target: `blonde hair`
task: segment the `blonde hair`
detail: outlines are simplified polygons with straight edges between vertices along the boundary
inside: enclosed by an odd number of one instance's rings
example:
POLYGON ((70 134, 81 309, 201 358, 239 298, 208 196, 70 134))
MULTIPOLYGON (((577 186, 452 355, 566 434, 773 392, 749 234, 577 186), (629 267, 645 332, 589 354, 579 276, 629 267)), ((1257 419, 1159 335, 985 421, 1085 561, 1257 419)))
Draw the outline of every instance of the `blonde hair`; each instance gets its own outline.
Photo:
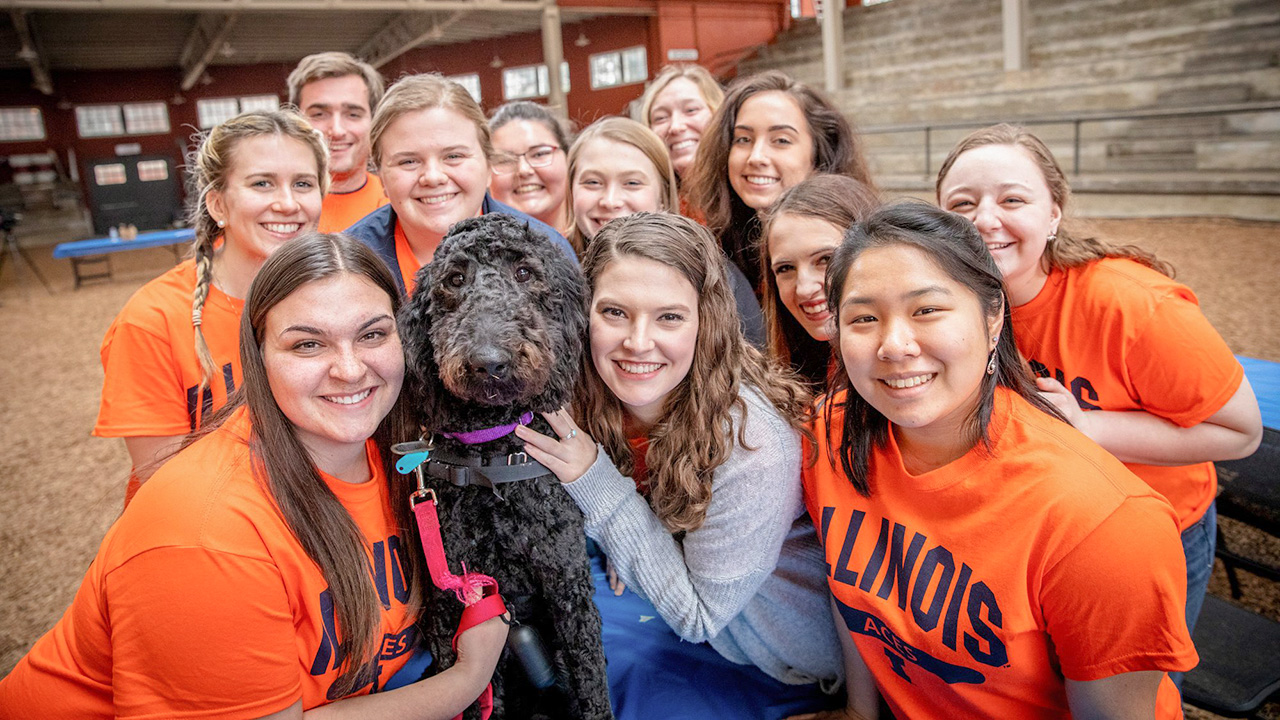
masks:
POLYGON ((380 166, 382 159, 382 137, 391 124, 402 116, 412 112, 437 108, 453 110, 471 122, 475 127, 481 150, 487 162, 491 162, 494 154, 489 127, 482 109, 465 88, 437 73, 424 73, 402 77, 389 88, 374 114, 370 132, 371 156, 375 165, 380 166))
POLYGON ((196 136, 197 147, 188 158, 187 166, 191 203, 187 221, 196 230, 192 251, 196 266, 196 282, 192 302, 192 322, 195 329, 195 347, 202 373, 200 393, 217 372, 202 330, 202 313, 212 281, 212 265, 215 241, 222 235, 222 230, 208 209, 207 196, 212 191, 222 192, 235 161, 235 151, 240 142, 248 138, 269 135, 280 135, 292 138, 304 144, 312 153, 317 163, 317 179, 322 198, 328 188, 328 151, 322 135, 299 114, 291 110, 263 110, 243 113, 214 127, 202 136, 196 136))
POLYGON ((941 185, 957 159, 967 151, 989 145, 1006 145, 1024 149, 1038 167, 1050 191, 1052 199, 1063 213, 1064 219, 1056 233, 1056 239, 1047 243, 1041 258, 1042 269, 1046 272, 1082 266, 1107 257, 1128 258, 1147 266, 1169 277, 1174 277, 1173 265, 1159 259, 1152 253, 1134 245, 1114 245, 1089 237, 1074 236, 1067 229, 1065 219, 1070 193, 1069 185, 1064 172, 1047 146, 1036 136, 1020 126, 1003 123, 974 131, 960 141, 951 151, 940 168, 935 185, 936 198, 941 205, 941 185))
POLYGON ((302 59, 288 77, 287 82, 290 104, 297 106, 300 102, 302 89, 308 84, 319 80, 352 75, 362 78, 367 88, 369 108, 370 112, 375 112, 384 93, 385 84, 382 77, 374 67, 345 52, 330 51, 310 55, 302 59))
MULTIPOLYGON (((728 279, 726 261, 709 231, 690 219, 670 213, 639 212, 610 222, 596 235, 581 259, 590 297, 594 295, 600 277, 610 264, 623 257, 645 258, 674 269, 691 284, 698 296, 698 324, 695 352, 688 374, 667 396, 661 417, 648 434, 650 442, 645 461, 650 487, 649 502, 660 521, 672 532, 695 530, 702 525, 711 499, 714 470, 726 461, 735 443, 732 410, 739 412, 737 444, 748 449, 744 436, 747 410, 742 394, 750 387, 760 392, 792 427, 803 432, 810 398, 805 386, 788 373, 777 368, 745 340, 741 332, 735 299, 728 279)), ((584 353, 582 381, 578 384, 575 405, 578 422, 596 439, 623 474, 634 473, 636 462, 624 430, 622 404, 603 382, 589 353, 584 353)))
POLYGON ((659 178, 659 197, 662 211, 677 212, 680 207, 676 179, 669 154, 664 144, 653 131, 643 124, 627 118, 617 117, 606 117, 590 125, 579 134, 568 153, 568 181, 567 204, 571 217, 571 228, 568 238, 575 251, 581 254, 589 241, 578 227, 578 218, 573 214, 574 192, 579 160, 584 147, 593 140, 603 139, 633 146, 642 152, 653 165, 659 178))
POLYGON ((638 117, 633 118, 647 126, 652 127, 651 115, 652 107, 657 95, 673 81, 679 78, 686 78, 695 84, 712 114, 714 114, 723 102, 725 97, 723 89, 709 71, 700 65, 690 64, 675 64, 665 66, 647 86, 638 107, 638 117))

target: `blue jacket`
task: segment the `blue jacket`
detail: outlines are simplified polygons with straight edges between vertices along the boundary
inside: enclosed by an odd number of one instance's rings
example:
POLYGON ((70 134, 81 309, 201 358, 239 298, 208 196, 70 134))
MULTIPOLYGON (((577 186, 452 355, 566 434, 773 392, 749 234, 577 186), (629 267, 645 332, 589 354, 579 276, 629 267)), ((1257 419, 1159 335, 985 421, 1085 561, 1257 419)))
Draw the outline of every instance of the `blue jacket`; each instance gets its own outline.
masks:
MULTIPOLYGON (((373 249, 387 265, 401 293, 407 294, 403 283, 396 254, 395 231, 396 217, 393 207, 388 204, 374 211, 347 229, 345 233, 373 249)), ((499 213, 513 216, 528 223, 531 228, 541 232, 563 251, 577 265, 578 261, 572 247, 562 235, 550 226, 516 209, 495 200, 486 192, 480 214, 499 213)))

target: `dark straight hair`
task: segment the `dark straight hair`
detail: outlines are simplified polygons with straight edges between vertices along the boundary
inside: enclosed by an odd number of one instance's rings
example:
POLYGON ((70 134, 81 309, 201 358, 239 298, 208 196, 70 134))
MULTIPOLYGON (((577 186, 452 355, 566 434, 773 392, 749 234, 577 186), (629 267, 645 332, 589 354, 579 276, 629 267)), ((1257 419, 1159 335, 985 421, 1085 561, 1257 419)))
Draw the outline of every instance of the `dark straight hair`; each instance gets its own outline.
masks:
MULTIPOLYGON (((882 208, 849 228, 827 271, 828 306, 836 322, 837 334, 831 341, 838 347, 841 324, 839 312, 849 270, 858 257, 867 249, 904 245, 922 250, 946 275, 975 294, 988 320, 1003 315, 1003 322, 995 350, 996 372, 982 377, 978 405, 965 423, 964 438, 970 447, 980 443, 989 450, 990 439, 987 433, 997 385, 1009 388, 1040 410, 1062 421, 1064 417, 1038 394, 1033 377, 1016 349, 1011 319, 1011 308, 1003 288, 1001 275, 975 226, 964 218, 920 201, 903 201, 882 208)), ((873 451, 888 442, 889 420, 856 392, 850 381, 841 354, 836 352, 838 370, 834 375, 830 397, 837 398, 843 390, 844 400, 825 402, 823 412, 827 435, 829 457, 833 450, 833 406, 840 406, 844 410, 838 446, 838 462, 856 490, 863 496, 870 496, 868 460, 873 451)))
MULTIPOLYGON (((261 346, 268 312, 298 289, 310 283, 346 273, 366 278, 388 295, 394 317, 401 303, 399 291, 387 266, 371 249, 342 234, 310 233, 283 244, 261 267, 250 288, 241 321, 240 345, 243 385, 207 426, 187 440, 184 446, 219 427, 241 404, 247 406, 251 425, 250 449, 254 474, 276 504, 286 524, 328 583, 341 636, 337 656, 346 660, 333 688, 334 697, 343 697, 367 682, 377 649, 381 602, 370 577, 367 542, 358 525, 328 486, 298 437, 293 425, 277 404, 267 377, 261 346)), ((389 445, 415 435, 404 398, 398 399, 373 434, 387 480, 396 529, 404 543, 401 559, 409 592, 409 616, 421 624, 425 562, 407 498, 417 485, 394 469, 389 445)))

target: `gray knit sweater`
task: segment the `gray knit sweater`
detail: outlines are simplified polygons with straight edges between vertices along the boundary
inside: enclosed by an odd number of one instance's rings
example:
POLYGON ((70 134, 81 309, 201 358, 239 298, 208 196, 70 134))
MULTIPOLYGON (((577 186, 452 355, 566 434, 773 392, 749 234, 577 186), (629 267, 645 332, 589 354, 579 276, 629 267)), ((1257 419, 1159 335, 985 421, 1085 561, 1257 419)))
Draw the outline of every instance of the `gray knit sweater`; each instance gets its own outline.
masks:
POLYGON ((726 659, 741 664, 753 664, 774 678, 791 685, 820 681, 829 690, 842 679, 841 655, 828 600, 824 561, 813 526, 803 508, 800 474, 802 449, 798 433, 753 389, 742 393, 748 407, 745 437, 749 451, 736 443, 740 415, 734 411, 734 446, 727 460, 714 471, 711 498, 704 523, 677 543, 635 488, 633 480, 621 474, 602 448, 595 462, 582 477, 564 486, 585 514, 588 535, 601 544, 626 586, 650 601, 672 630, 689 642, 707 642, 726 659))

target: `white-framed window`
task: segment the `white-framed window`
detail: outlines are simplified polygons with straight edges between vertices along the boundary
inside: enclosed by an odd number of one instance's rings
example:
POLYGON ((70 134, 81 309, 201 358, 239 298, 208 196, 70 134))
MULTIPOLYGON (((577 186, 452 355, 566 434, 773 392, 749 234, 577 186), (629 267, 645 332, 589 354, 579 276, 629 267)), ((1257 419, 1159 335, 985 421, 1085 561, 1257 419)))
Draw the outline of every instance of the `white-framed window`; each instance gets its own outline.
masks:
POLYGON ((477 103, 481 103, 481 85, 480 76, 474 72, 470 74, 456 75, 445 78, 464 87, 477 103))
POLYGON ((113 163, 109 164, 103 164, 94 166, 94 177, 96 185, 102 186, 124 184, 127 182, 125 167, 122 163, 113 163))
POLYGON ((170 124, 166 102, 150 102, 127 104, 122 106, 126 133, 131 135, 144 134, 167 134, 170 130, 170 124))
POLYGON ((165 180, 169 177, 168 164, 165 160, 148 160, 138 162, 137 169, 139 180, 143 182, 160 181, 165 180))
POLYGON ((243 112, 263 110, 275 110, 279 108, 279 98, 275 95, 256 95, 241 97, 207 98, 197 100, 197 118, 200 129, 208 129, 228 120, 243 112))
POLYGON ((592 90, 644 82, 648 79, 647 58, 647 51, 644 45, 630 48, 591 55, 589 59, 590 79, 592 90))
MULTIPOLYGON (((545 64, 504 69, 503 74, 503 85, 504 101, 516 100, 547 96, 549 92, 549 76, 545 64)), ((561 63, 561 83, 563 91, 567 94, 570 90, 569 73, 569 67, 567 61, 561 63)))
POLYGON ((239 98, 240 108, 239 112, 262 111, 271 111, 278 110, 280 106, 280 102, 278 96, 274 95, 257 95, 253 96, 247 96, 239 98))
POLYGON ((119 105, 93 105, 75 107, 78 132, 80 137, 99 137, 125 135, 125 129, 123 116, 119 105))
POLYGON ((46 139, 46 133, 41 110, 37 107, 8 107, 0 109, 0 142, 42 140, 46 139))

